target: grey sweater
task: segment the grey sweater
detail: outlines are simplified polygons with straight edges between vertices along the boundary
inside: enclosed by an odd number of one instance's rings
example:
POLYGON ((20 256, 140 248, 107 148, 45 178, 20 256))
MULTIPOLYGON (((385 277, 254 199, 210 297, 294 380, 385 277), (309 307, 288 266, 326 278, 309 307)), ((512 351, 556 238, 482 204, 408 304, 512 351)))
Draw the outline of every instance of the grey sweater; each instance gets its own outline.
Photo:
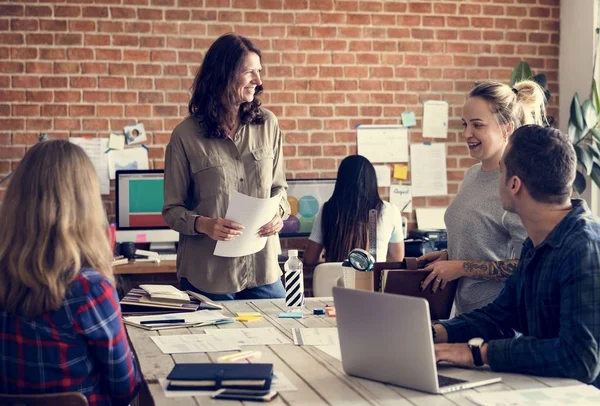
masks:
MULTIPOLYGON (((466 170, 465 178, 445 214, 445 222, 448 234, 448 250, 449 260, 498 261, 503 260, 518 259, 523 242, 526 238, 527 234, 518 215, 503 210, 499 194, 500 171, 483 172, 479 163, 466 170)), ((464 276, 459 282, 455 302, 457 315, 485 306, 496 298, 504 286, 505 282, 464 276)))

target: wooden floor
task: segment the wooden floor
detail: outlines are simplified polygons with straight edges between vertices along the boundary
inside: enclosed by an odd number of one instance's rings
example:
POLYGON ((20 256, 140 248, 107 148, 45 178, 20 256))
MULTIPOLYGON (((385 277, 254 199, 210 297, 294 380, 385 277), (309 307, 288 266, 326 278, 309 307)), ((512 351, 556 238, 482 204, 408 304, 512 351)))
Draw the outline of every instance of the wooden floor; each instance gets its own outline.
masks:
MULTIPOLYGON (((446 395, 433 395, 349 376, 344 373, 341 362, 312 346, 279 345, 244 347, 244 350, 258 350, 262 352, 261 362, 273 363, 275 371, 280 371, 297 387, 297 391, 283 392, 269 404, 276 405, 404 405, 474 405, 466 396, 474 391, 480 392, 572 385, 580 383, 570 380, 476 371, 456 368, 444 369, 444 375, 465 378, 467 374, 488 374, 502 377, 503 382, 474 389, 456 392, 446 395)), ((148 331, 127 325, 127 330, 147 385, 145 392, 156 405, 242 405, 239 401, 216 401, 206 397, 190 397, 166 398, 157 380, 167 376, 175 363, 204 362, 215 362, 218 357, 228 352, 164 355, 149 337, 153 335, 174 335, 202 333, 204 329, 216 327, 191 328, 156 331, 148 331)), ((226 308, 222 314, 231 315, 243 311, 260 311, 264 316, 262 320, 245 323, 237 322, 220 326, 217 328, 237 328, 274 327, 291 339, 291 328, 308 327, 315 328, 336 326, 335 318, 311 315, 302 319, 280 319, 277 314, 286 309, 283 300, 223 301, 226 308)), ((333 300, 320 298, 307 298, 306 305, 309 309, 322 308, 333 300)), ((144 399, 139 402, 145 406, 151 401, 144 399)))

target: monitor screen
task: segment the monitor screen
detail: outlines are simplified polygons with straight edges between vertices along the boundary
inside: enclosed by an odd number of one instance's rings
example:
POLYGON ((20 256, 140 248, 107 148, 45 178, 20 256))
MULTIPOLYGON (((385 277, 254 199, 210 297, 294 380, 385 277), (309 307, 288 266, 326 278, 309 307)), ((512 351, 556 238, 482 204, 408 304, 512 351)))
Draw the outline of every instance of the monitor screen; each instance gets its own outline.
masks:
POLYGON ((288 186, 287 195, 291 210, 291 213, 288 219, 284 221, 284 225, 280 233, 281 237, 309 236, 312 230, 314 219, 320 207, 330 198, 333 193, 335 183, 335 179, 287 179, 288 186))
POLYGON ((117 170, 116 175, 116 213, 117 241, 156 242, 178 241, 178 233, 170 229, 163 218, 161 213, 164 201, 164 170, 117 170))

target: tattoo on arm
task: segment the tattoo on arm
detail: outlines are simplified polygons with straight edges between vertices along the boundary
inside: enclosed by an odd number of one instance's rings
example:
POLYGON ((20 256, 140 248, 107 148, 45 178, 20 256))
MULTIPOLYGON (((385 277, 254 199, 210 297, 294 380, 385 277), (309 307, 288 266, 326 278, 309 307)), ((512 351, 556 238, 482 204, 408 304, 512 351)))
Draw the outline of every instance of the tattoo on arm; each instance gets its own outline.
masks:
POLYGON ((464 261, 463 268, 470 276, 494 280, 505 280, 513 273, 517 266, 518 260, 508 260, 506 261, 464 261))

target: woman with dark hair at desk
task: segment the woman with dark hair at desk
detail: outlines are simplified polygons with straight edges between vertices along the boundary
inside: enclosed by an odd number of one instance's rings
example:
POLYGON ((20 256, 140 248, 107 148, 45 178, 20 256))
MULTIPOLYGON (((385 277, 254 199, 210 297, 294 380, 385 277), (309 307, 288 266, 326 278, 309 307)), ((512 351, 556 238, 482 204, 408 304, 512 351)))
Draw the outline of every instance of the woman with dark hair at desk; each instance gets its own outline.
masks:
POLYGON ((472 157, 480 161, 468 169, 457 193, 445 213, 445 219, 448 235, 448 250, 429 253, 419 258, 431 263, 424 269, 432 271, 422 285, 423 289, 429 287, 434 291, 445 286, 447 282, 460 278, 455 300, 456 312, 460 314, 485 306, 496 298, 504 286, 504 282, 513 272, 517 264, 523 241, 528 236, 518 216, 503 209, 499 196, 500 160, 511 135, 517 128, 525 124, 542 124, 545 120, 545 100, 543 89, 535 82, 527 80, 515 84, 512 88, 506 84, 495 82, 481 82, 471 91, 463 109, 463 138, 472 157))
POLYGON ((235 34, 224 34, 211 45, 195 78, 189 108, 190 116, 176 127, 166 150, 165 167, 165 200, 162 214, 168 225, 180 234, 177 259, 177 271, 182 290, 195 290, 217 300, 275 298, 286 297, 280 278, 281 273, 277 259, 279 248, 278 233, 289 213, 282 150, 282 136, 274 113, 264 108, 256 97, 262 93, 261 68, 261 52, 249 39, 235 34), (265 248, 255 254, 232 258, 213 255, 216 242, 232 240, 242 233, 243 228, 240 224, 224 219, 232 190, 257 198, 281 197, 279 209, 271 221, 260 228, 258 235, 268 238, 265 248))
POLYGON ((401 216, 397 207, 381 199, 378 192, 376 175, 374 167, 365 157, 358 155, 352 155, 343 159, 339 167, 333 195, 323 206, 316 215, 312 231, 304 256, 304 263, 311 265, 318 263, 324 248, 325 262, 343 262, 353 248, 368 248, 369 211, 373 209, 377 210, 377 253, 375 258, 378 262, 393 261, 401 261, 404 257, 404 247, 401 216))

